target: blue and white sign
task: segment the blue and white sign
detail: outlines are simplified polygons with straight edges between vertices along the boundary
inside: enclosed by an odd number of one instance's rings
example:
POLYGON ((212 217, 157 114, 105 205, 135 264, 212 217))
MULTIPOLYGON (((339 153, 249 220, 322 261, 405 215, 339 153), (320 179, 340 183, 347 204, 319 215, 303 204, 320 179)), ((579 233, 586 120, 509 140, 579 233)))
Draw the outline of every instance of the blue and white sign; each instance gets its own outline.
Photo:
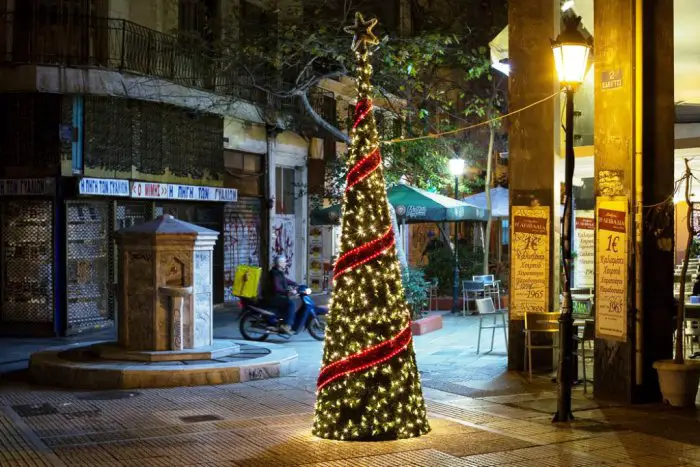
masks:
POLYGON ((4 179, 0 180, 0 196, 26 196, 31 195, 35 196, 52 195, 55 193, 55 181, 51 178, 41 179, 4 179))
POLYGON ((128 180, 108 179, 82 178, 79 183, 78 191, 80 195, 107 196, 120 197, 130 197, 130 186, 128 180))
POLYGON ((152 182, 132 182, 131 187, 131 198, 159 199, 201 201, 228 202, 237 202, 237 190, 228 188, 185 185, 171 184, 152 182))

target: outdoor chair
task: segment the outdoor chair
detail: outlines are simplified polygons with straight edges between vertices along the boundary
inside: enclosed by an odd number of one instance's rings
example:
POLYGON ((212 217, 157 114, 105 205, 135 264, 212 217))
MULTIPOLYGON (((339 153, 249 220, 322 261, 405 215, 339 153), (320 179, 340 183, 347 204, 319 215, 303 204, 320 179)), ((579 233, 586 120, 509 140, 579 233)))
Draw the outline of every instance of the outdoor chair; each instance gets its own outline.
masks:
POLYGON ((429 284, 429 311, 433 311, 433 304, 434 302, 436 311, 438 307, 438 292, 439 284, 437 279, 433 279, 429 284))
POLYGON ((492 274, 488 275, 473 275, 471 280, 482 282, 484 285, 484 298, 491 297, 494 301, 494 302, 498 308, 501 304, 500 295, 500 281, 495 280, 495 276, 492 274))
POLYGON ((496 329, 503 329, 506 347, 508 347, 506 317, 507 309, 496 309, 491 298, 476 299, 477 309, 480 315, 478 336, 477 349, 477 356, 480 351, 481 334, 483 329, 491 329, 492 331, 491 343, 489 352, 493 351, 493 346, 495 338, 495 333, 496 329), (491 325, 484 325, 484 319, 490 316, 494 317, 491 325), (501 322, 499 325, 498 321, 499 316, 501 322))
POLYGON ((478 298, 484 298, 485 290, 484 286, 484 282, 480 281, 473 281, 466 280, 462 282, 463 300, 463 306, 462 313, 464 317, 469 309, 469 303, 473 301, 475 302, 478 298))
POLYGON ((686 351, 690 351, 689 355, 693 355, 696 341, 700 339, 700 320, 696 319, 685 319, 684 324, 685 324, 684 329, 685 345, 686 351))
POLYGON ((586 355, 586 347, 587 343, 594 343, 595 339, 595 322, 591 320, 586 320, 583 328, 583 332, 580 338, 580 344, 582 368, 583 377, 584 393, 587 393, 587 381, 588 383, 586 364, 587 360, 593 360, 594 358, 593 348, 589 349, 590 354, 586 355))
POLYGON ((554 350, 558 348, 556 336, 559 324, 558 322, 560 314, 556 312, 549 313, 543 312, 525 312, 525 330, 524 328, 525 338, 524 367, 528 370, 530 383, 532 380, 532 349, 550 349, 554 354, 554 350), (552 340, 551 344, 540 344, 532 345, 532 334, 550 335, 552 340))

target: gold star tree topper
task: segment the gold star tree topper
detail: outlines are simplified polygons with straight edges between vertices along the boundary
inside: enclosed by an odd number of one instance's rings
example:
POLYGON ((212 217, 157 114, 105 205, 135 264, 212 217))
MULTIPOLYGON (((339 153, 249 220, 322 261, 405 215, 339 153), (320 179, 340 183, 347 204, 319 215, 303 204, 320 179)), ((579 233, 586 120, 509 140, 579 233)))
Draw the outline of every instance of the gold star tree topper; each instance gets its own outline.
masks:
POLYGON ((354 25, 345 27, 344 29, 347 33, 355 35, 353 36, 352 50, 356 51, 367 47, 371 45, 376 45, 380 42, 372 31, 372 30, 376 25, 378 21, 375 17, 366 21, 360 12, 356 12, 354 25))

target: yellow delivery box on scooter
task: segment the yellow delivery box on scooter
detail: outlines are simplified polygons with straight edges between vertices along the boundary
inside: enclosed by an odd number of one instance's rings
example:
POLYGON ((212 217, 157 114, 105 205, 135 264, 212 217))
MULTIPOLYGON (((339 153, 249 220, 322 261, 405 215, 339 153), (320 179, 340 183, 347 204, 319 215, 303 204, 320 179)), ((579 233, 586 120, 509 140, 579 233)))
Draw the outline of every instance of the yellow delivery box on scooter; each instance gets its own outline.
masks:
POLYGON ((233 295, 235 296, 247 298, 257 298, 262 270, 260 267, 241 265, 236 270, 233 287, 233 295))

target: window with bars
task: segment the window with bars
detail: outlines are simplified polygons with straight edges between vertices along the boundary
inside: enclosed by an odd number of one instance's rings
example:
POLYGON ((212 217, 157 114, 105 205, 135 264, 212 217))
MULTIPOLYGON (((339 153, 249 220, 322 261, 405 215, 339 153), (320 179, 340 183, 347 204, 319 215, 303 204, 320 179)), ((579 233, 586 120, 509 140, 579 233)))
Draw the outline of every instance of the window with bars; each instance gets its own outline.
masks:
POLYGON ((140 173, 152 175, 163 175, 167 170, 175 176, 198 179, 221 180, 224 172, 223 161, 223 120, 218 116, 190 111, 172 106, 134 100, 90 96, 86 98, 85 169, 99 169, 103 172, 131 172, 133 166, 140 173))

